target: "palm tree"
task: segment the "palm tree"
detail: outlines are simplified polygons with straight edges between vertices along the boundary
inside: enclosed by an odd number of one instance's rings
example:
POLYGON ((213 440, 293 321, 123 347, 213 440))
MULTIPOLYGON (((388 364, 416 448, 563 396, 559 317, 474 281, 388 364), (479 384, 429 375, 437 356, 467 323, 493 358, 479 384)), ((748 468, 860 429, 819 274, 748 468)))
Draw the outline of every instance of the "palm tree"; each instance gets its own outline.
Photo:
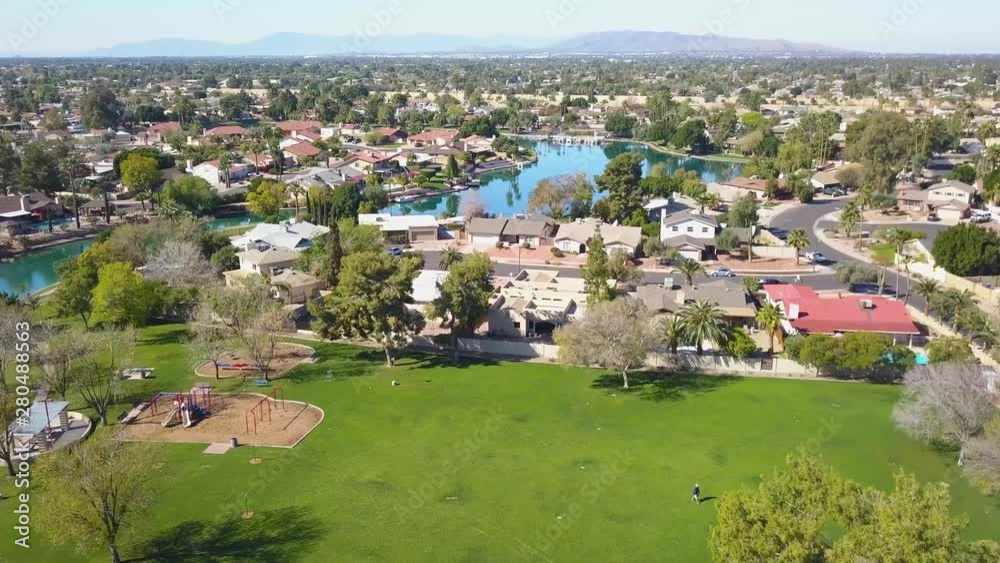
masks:
POLYGON ((751 296, 758 294, 761 291, 762 287, 760 280, 756 278, 752 277, 743 277, 743 283, 746 290, 751 296))
POLYGON ((682 324, 680 318, 676 315, 666 319, 663 323, 664 335, 663 342, 668 348, 672 355, 676 355, 680 344, 684 341, 684 336, 682 332, 682 324))
POLYGON ((442 253, 439 261, 440 267, 444 270, 450 270, 451 266, 455 265, 463 260, 464 256, 456 247, 448 246, 442 253))
POLYGON ((62 160, 61 164, 66 174, 67 180, 70 186, 73 198, 74 213, 77 230, 81 228, 79 210, 79 199, 77 191, 77 184, 74 179, 75 159, 75 155, 71 153, 67 157, 62 160))
POLYGON ((756 319, 759 327, 768 333, 770 340, 770 350, 773 355, 774 345, 776 335, 780 334, 781 323, 784 318, 784 313, 782 309, 779 305, 772 303, 767 303, 757 312, 756 319))
POLYGON ((685 341, 695 344, 698 355, 702 355, 704 342, 712 342, 717 348, 725 344, 728 333, 723 312, 717 305, 708 301, 698 301, 684 307, 679 313, 682 333, 685 341))
POLYGON ((300 208, 299 203, 299 197, 307 192, 300 185, 294 184, 287 189, 288 193, 293 196, 295 204, 295 216, 298 217, 300 208))
MULTIPOLYGON (((912 256, 903 254, 899 257, 899 261, 902 265, 905 273, 906 281, 906 294, 904 298, 904 305, 908 304, 908 300, 910 295, 911 289, 910 265, 915 261, 912 256)), ((898 295, 898 288, 897 290, 897 297, 898 295)), ((898 284, 898 278, 897 280, 897 286, 898 284)))
POLYGON ((865 208, 871 205, 874 197, 873 188, 871 184, 862 185, 858 191, 854 201, 856 201, 859 208, 858 218, 859 232, 858 248, 862 249, 864 245, 863 243, 864 237, 864 214, 865 208))
POLYGON ((787 240, 788 245, 792 247, 796 250, 796 265, 799 265, 800 255, 801 251, 808 247, 810 245, 810 241, 807 236, 805 230, 801 228, 796 228, 789 232, 787 240))
POLYGON ((928 313, 931 300, 935 296, 941 292, 941 286, 939 282, 930 278, 922 278, 917 283, 914 289, 915 293, 919 295, 925 299, 923 311, 926 315, 928 313))
POLYGON ((694 286, 694 277, 700 274, 704 275, 705 271, 704 266, 698 262, 690 258, 686 258, 680 263, 674 271, 678 272, 682 275, 689 286, 694 286))
POLYGON ((857 202, 853 200, 846 203, 841 210, 839 220, 839 224, 847 237, 849 239, 861 220, 859 208, 857 202))
POLYGON ((230 168, 233 162, 233 158, 231 154, 227 153, 222 153, 218 159, 220 168, 223 174, 225 184, 227 189, 231 188, 230 172, 230 168))

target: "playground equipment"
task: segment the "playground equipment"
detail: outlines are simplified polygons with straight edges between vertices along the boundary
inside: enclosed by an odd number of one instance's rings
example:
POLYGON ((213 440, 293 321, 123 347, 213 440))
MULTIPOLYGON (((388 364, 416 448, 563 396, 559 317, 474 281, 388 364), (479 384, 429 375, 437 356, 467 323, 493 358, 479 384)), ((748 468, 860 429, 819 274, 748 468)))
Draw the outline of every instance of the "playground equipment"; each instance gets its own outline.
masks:
POLYGON ((275 387, 253 407, 245 413, 246 434, 251 434, 251 427, 255 436, 258 430, 257 426, 258 420, 264 422, 265 412, 269 423, 271 420, 272 400, 273 402, 273 408, 285 410, 285 395, 282 387, 275 387))
POLYGON ((175 419, 179 419, 184 428, 189 428, 196 422, 210 415, 213 398, 211 392, 211 387, 201 385, 186 393, 167 393, 159 392, 152 395, 149 407, 154 416, 158 414, 159 403, 161 399, 172 398, 172 407, 167 417, 161 424, 165 428, 173 424, 175 419))

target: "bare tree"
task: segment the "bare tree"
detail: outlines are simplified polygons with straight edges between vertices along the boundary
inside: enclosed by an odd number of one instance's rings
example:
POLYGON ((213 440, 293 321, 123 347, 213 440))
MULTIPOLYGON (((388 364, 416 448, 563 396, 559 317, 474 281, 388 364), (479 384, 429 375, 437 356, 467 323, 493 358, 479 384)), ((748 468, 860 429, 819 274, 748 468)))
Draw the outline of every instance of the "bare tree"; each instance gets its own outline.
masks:
POLYGON ((897 425, 912 437, 925 441, 946 443, 959 448, 958 465, 964 465, 965 451, 971 440, 980 434, 997 412, 980 366, 963 364, 937 364, 926 366, 918 366, 904 376, 904 396, 896 406, 893 415, 897 425))
POLYGON ((71 388, 80 393, 86 404, 94 410, 103 425, 108 425, 108 409, 120 395, 121 378, 120 373, 132 359, 137 338, 133 328, 108 328, 97 332, 89 333, 87 337, 89 352, 82 360, 79 369, 72 370, 73 376, 71 388))
POLYGON ((212 310, 202 303, 193 313, 190 328, 190 336, 185 347, 193 369, 197 370, 200 366, 208 362, 213 363, 216 379, 220 379, 220 365, 227 354, 235 350, 236 344, 230 337, 230 333, 221 325, 216 324, 212 318, 212 310))
POLYGON ((1000 494, 1000 415, 985 429, 982 435, 972 438, 966 446, 964 470, 971 479, 991 494, 1000 494))
POLYGON ((14 434, 17 425, 24 421, 18 419, 16 402, 17 396, 8 386, 0 387, 0 459, 5 463, 9 476, 15 477, 15 465, 12 458, 16 448, 14 434))
POLYGON ((85 358, 90 351, 90 340, 87 334, 77 329, 66 329, 52 325, 46 325, 41 328, 41 337, 34 350, 35 360, 40 371, 42 382, 64 399, 73 383, 74 370, 80 359, 85 358))
POLYGON ((186 241, 168 240, 144 267, 143 273, 146 278, 161 280, 171 287, 202 287, 218 281, 218 269, 209 260, 204 257, 196 244, 186 241))
POLYGON ((8 373, 8 368, 13 362, 18 351, 18 344, 24 342, 18 338, 25 331, 17 329, 20 322, 31 322, 31 310, 28 305, 21 303, 10 304, 0 303, 0 388, 7 388, 6 378, 1 375, 8 373))
POLYGON ((155 497, 156 486, 160 473, 156 469, 160 461, 160 449, 147 444, 126 443, 110 432, 101 432, 78 446, 57 451, 43 457, 37 466, 38 479, 46 484, 40 500, 40 517, 56 542, 77 542, 81 547, 92 548, 102 547, 109 550, 112 563, 120 563, 120 539, 129 532, 131 523, 150 507, 155 497))
POLYGON ((629 387, 628 375, 631 370, 643 367, 649 355, 661 338, 662 331, 642 302, 628 297, 592 306, 581 320, 572 322, 558 329, 555 334, 556 343, 560 346, 560 359, 563 364, 572 365, 598 366, 621 373, 624 389, 629 387))
POLYGON ((291 324, 290 316, 288 312, 279 306, 273 306, 265 309, 257 316, 244 336, 244 344, 249 355, 254 364, 263 375, 265 380, 269 378, 272 362, 278 345, 283 337, 282 333, 286 332, 291 324))

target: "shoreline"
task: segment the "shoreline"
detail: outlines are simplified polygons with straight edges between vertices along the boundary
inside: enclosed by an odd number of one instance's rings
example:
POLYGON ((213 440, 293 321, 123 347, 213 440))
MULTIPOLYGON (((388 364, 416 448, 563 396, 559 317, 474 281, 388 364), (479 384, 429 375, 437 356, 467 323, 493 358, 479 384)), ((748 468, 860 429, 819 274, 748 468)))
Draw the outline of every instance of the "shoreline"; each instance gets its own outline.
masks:
MULTIPOLYGON (((651 142, 637 139, 624 139, 603 137, 601 143, 634 144, 641 144, 652 150, 680 158, 688 158, 700 160, 708 162, 719 162, 737 164, 745 164, 751 161, 748 158, 739 156, 722 153, 703 155, 699 155, 689 154, 669 149, 651 142)), ((516 134, 511 137, 544 142, 548 142, 554 135, 540 135, 516 134)), ((582 136, 568 136, 570 137, 584 139, 589 138, 582 136)))

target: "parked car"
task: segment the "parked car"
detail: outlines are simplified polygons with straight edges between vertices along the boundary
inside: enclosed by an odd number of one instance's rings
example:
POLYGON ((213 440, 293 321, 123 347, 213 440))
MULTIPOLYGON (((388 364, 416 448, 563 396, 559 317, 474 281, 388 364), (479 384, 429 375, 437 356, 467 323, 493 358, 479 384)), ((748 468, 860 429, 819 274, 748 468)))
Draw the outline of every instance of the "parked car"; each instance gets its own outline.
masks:
POLYGON ((719 277, 723 278, 736 277, 736 274, 728 268, 718 268, 709 273, 710 277, 719 277))
POLYGON ((989 211, 981 210, 974 210, 970 219, 971 222, 976 223, 986 223, 992 221, 992 215, 989 211))
POLYGON ((776 278, 759 278, 758 282, 761 286, 768 285, 779 285, 785 283, 781 280, 776 278))
POLYGON ((827 187, 822 190, 822 193, 828 196, 837 197, 847 196, 846 190, 842 188, 838 187, 827 187))
POLYGON ((393 246, 388 249, 387 252, 389 255, 397 257, 401 256, 405 253, 404 252, 402 248, 397 246, 393 246))

